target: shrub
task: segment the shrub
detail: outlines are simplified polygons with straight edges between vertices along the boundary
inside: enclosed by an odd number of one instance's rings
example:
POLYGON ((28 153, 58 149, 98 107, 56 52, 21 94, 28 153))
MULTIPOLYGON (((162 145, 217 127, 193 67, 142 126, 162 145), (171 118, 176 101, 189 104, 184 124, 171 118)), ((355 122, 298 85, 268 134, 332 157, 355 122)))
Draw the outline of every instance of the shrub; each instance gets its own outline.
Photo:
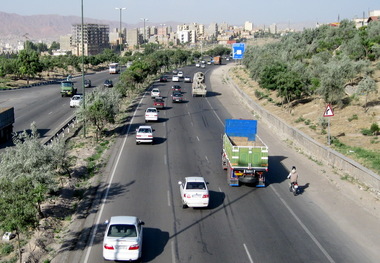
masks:
POLYGON ((297 123, 299 123, 305 121, 305 120, 301 115, 299 118, 294 121, 297 123))
POLYGON ((373 135, 378 135, 380 130, 379 125, 377 123, 373 123, 370 128, 370 132, 371 131, 373 135))
POLYGON ((8 255, 12 252, 14 251, 14 246, 10 243, 6 243, 2 245, 1 248, 1 254, 4 255, 8 255))
POLYGON ((347 119, 349 120, 347 121, 351 122, 353 120, 358 120, 358 118, 357 114, 355 114, 353 115, 347 119))

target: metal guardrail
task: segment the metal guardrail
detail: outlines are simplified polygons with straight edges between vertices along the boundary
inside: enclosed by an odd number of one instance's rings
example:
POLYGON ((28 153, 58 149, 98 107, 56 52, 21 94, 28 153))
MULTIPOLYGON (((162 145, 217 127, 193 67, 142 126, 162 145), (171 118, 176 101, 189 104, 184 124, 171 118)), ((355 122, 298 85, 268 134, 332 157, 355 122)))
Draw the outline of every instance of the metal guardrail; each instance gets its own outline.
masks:
POLYGON ((46 138, 43 142, 44 145, 48 145, 54 141, 60 138, 64 138, 66 133, 70 133, 70 129, 74 129, 76 123, 78 123, 76 116, 74 116, 68 119, 63 126, 57 129, 53 136, 46 138))

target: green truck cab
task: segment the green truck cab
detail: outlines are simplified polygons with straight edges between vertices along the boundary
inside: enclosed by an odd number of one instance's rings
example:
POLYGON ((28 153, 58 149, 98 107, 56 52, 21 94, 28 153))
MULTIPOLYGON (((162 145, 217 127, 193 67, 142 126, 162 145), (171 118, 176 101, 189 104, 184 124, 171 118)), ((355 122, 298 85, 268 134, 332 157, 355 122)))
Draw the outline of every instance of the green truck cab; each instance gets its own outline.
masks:
POLYGON ((61 96, 64 97, 68 96, 72 97, 72 96, 76 95, 77 92, 77 88, 75 88, 74 83, 73 81, 62 81, 61 84, 61 96))
POLYGON ((225 126, 225 132, 223 136, 222 166, 224 170, 227 170, 227 181, 230 186, 238 186, 242 183, 253 185, 257 187, 265 187, 265 174, 268 170, 268 147, 257 135, 257 120, 227 119, 225 126))

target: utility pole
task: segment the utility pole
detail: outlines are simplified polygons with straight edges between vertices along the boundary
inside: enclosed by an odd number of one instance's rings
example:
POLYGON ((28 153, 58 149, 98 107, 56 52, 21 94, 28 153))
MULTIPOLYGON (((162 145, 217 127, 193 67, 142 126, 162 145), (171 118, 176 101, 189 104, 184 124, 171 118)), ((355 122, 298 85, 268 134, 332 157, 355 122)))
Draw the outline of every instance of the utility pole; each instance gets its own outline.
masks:
MULTIPOLYGON (((85 94, 84 79, 84 24, 83 5, 83 0, 81 0, 81 48, 82 68, 82 81, 83 99, 83 106, 85 110, 86 104, 85 105, 86 100, 85 94)), ((85 139, 86 137, 86 119, 84 119, 83 129, 84 137, 85 139)))

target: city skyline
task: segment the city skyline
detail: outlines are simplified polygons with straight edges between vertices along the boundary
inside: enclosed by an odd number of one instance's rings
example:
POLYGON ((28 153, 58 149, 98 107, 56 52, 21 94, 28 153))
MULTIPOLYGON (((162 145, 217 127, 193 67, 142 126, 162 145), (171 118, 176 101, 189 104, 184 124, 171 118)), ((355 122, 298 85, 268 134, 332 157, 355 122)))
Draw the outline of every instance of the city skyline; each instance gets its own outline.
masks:
MULTIPOLYGON (((346 19, 360 18, 368 15, 368 11, 380 9, 380 5, 371 0, 356 1, 352 0, 341 0, 331 1, 323 0, 312 2, 301 0, 269 0, 265 1, 243 0, 228 1, 224 0, 205 1, 197 0, 187 1, 159 0, 147 0, 143 1, 133 0, 128 1, 122 0, 107 1, 93 0, 83 0, 84 12, 84 17, 103 20, 119 21, 120 10, 115 8, 127 8, 122 11, 122 22, 135 24, 140 22, 142 18, 147 18, 146 24, 156 24, 161 22, 172 21, 187 23, 195 22, 205 24, 225 22, 232 25, 242 25, 246 20, 258 25, 280 23, 289 23, 289 24, 306 22, 325 23, 346 19)), ((62 5, 54 4, 48 4, 46 0, 27 1, 23 0, 14 0, 3 5, 1 11, 25 16, 34 15, 48 15, 81 16, 81 0, 65 0, 62 5)))

